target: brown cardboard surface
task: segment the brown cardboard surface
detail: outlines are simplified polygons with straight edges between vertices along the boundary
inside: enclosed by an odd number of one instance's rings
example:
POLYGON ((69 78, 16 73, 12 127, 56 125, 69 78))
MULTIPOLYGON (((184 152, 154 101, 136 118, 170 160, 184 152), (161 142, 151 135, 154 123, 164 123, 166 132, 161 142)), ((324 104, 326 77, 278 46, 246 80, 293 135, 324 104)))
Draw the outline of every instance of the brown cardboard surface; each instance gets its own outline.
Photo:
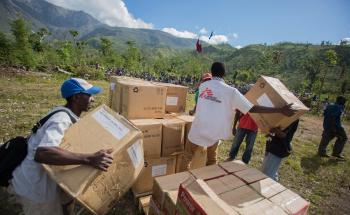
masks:
POLYGON ((152 197, 150 200, 150 201, 148 213, 148 215, 163 215, 163 214, 160 209, 161 208, 158 208, 153 199, 152 197))
POLYGON ((181 153, 183 153, 184 149, 184 134, 185 124, 186 123, 181 120, 175 118, 171 119, 163 119, 162 121, 163 125, 162 138, 162 156, 167 157, 165 156, 175 155, 181 153))
POLYGON ((188 142, 189 142, 188 138, 188 134, 190 130, 192 123, 194 119, 194 116, 186 115, 182 114, 175 117, 185 122, 185 134, 184 132, 185 138, 185 148, 188 142))
POLYGON ((165 193, 165 196, 163 205, 162 210, 163 213, 169 215, 175 215, 176 213, 176 205, 178 193, 177 189, 176 191, 172 191, 165 193))
POLYGON ((281 81, 275 78, 270 77, 266 76, 261 76, 256 83, 245 95, 246 98, 255 105, 260 105, 274 107, 281 107, 287 104, 293 103, 293 108, 297 110, 297 111, 293 116, 289 117, 283 115, 279 113, 265 114, 249 113, 254 120, 262 132, 268 133, 271 128, 278 127, 285 128, 297 119, 303 114, 309 110, 298 98, 291 93, 281 81))
POLYGON ((173 112, 180 113, 185 111, 186 105, 186 101, 188 89, 188 87, 167 83, 151 82, 156 85, 161 86, 163 86, 167 88, 167 93, 166 100, 165 105, 166 103, 165 110, 167 112, 173 112))
POLYGON ((112 148, 114 160, 107 172, 103 172, 89 166, 83 165, 77 165, 57 166, 45 165, 44 167, 61 188, 74 197, 84 206, 94 213, 103 214, 109 210, 112 202, 119 199, 130 187, 140 173, 144 163, 142 141, 142 136, 141 132, 123 117, 117 114, 106 106, 102 105, 89 113, 68 129, 65 134, 60 147, 72 152, 83 153, 93 153, 99 150, 112 148))
POLYGON ((147 158, 145 161, 145 166, 142 171, 135 183, 133 184, 132 188, 134 195, 139 194, 151 191, 153 187, 153 178, 156 177, 166 175, 174 174, 175 172, 176 158, 174 157, 162 157, 160 158, 147 158))
POLYGON ((217 165, 209 165, 211 166, 207 166, 200 168, 192 170, 189 171, 198 179, 206 180, 215 178, 226 175, 227 173, 221 168, 217 165))
MULTIPOLYGON (((190 168, 191 170, 200 168, 206 166, 207 156, 207 149, 204 147, 198 147, 194 154, 193 155, 191 164, 190 168)), ((177 156, 176 166, 176 170, 177 174, 179 172, 187 171, 187 169, 182 169, 184 160, 183 161, 184 155, 185 154, 179 154, 175 156, 177 156)))
POLYGON ((157 158, 161 156, 161 152, 162 132, 162 121, 157 119, 136 119, 130 121, 138 128, 142 131, 143 135, 143 140, 144 152, 145 158, 153 158, 151 157, 157 158))
POLYGON ((260 171, 254 168, 250 168, 248 169, 243 170, 236 172, 233 173, 233 174, 240 178, 248 184, 264 179, 268 177, 260 171))
POLYGON ((177 192, 179 187, 181 183, 188 179, 190 177, 194 177, 188 172, 183 172, 179 173, 165 176, 161 176, 154 179, 153 188, 153 192, 152 197, 154 200, 159 206, 162 210, 163 202, 164 204, 165 193, 168 192, 176 191, 177 192))
POLYGON ((274 204, 268 200, 266 199, 263 200, 256 203, 240 209, 238 210, 241 215, 258 215, 256 214, 263 215, 287 215, 280 207, 274 204))
POLYGON ((288 189, 270 198, 269 200, 282 208, 283 208, 283 210, 289 214, 298 215, 302 215, 307 214, 308 206, 309 208, 309 203, 297 194, 288 189))
POLYGON ((128 82, 120 82, 119 85, 121 85, 121 111, 120 109, 121 114, 129 119, 150 118, 163 118, 165 113, 166 87, 157 86, 148 82, 126 81, 128 82))
POLYGON ((287 189, 282 185, 270 178, 265 178, 265 179, 258 181, 249 185, 261 195, 265 197, 265 198, 269 198, 287 189))
POLYGON ((199 179, 194 180, 190 179, 180 185, 176 206, 178 215, 187 215, 191 214, 191 215, 195 214, 208 215, 212 214, 219 215, 226 215, 231 214, 233 215, 238 214, 230 206, 218 197, 203 180, 199 179))
POLYGON ((206 181, 206 182, 211 189, 217 194, 221 194, 245 185, 245 183, 237 177, 233 175, 227 175, 222 177, 221 177, 206 181))
POLYGON ((220 163, 218 165, 223 168, 226 172, 231 173, 232 173, 243 170, 250 168, 250 167, 240 160, 236 160, 232 161, 220 163))
POLYGON ((229 205, 236 210, 243 208, 256 203, 264 199, 262 196, 261 196, 251 188, 249 186, 245 185, 233 190, 220 194, 219 193, 219 197, 229 205))
POLYGON ((115 111, 115 112, 119 113, 121 112, 122 102, 122 84, 126 84, 129 82, 143 82, 143 80, 129 77, 125 76, 111 76, 110 79, 109 99, 109 107, 115 111))

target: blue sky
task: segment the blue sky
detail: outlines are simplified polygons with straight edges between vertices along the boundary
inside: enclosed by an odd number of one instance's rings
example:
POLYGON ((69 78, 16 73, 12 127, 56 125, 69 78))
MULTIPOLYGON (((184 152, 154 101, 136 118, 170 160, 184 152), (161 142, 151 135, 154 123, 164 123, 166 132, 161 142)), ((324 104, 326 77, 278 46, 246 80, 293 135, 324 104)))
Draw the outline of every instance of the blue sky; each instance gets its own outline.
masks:
POLYGON ((338 43, 341 39, 350 37, 350 0, 219 0, 213 1, 201 0, 123 0, 77 0, 73 1, 67 0, 47 0, 53 3, 68 8, 87 12, 108 25, 138 28, 148 28, 162 30, 177 36, 189 38, 198 38, 213 43, 227 42, 234 46, 244 46, 249 44, 264 43, 271 44, 283 41, 319 43, 323 40, 338 43), (208 41, 208 35, 214 30, 214 37, 208 41))

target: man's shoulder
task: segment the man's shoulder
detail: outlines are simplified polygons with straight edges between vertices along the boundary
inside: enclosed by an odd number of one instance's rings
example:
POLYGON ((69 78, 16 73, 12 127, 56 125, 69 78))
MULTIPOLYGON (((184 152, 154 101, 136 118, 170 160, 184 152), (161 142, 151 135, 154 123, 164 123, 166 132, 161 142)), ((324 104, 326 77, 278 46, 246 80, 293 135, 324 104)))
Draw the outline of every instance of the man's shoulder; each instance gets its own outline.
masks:
POLYGON ((49 119, 48 121, 52 122, 63 123, 71 123, 73 118, 76 122, 78 119, 78 117, 69 109, 65 107, 61 106, 60 106, 52 109, 47 115, 54 113, 49 119))

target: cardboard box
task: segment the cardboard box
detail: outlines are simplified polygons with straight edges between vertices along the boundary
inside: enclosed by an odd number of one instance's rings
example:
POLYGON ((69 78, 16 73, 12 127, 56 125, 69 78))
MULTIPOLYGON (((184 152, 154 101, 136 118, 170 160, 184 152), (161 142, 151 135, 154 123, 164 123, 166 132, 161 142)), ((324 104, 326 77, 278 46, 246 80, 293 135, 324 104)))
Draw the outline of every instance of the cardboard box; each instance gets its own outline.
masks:
POLYGON ((184 132, 185 138, 185 148, 187 144, 187 143, 191 141, 188 140, 188 136, 193 120, 194 120, 194 116, 186 115, 179 115, 175 117, 185 122, 185 134, 184 132))
POLYGON ((227 173, 221 168, 217 165, 209 165, 211 166, 207 166, 200 168, 192 170, 189 171, 198 179, 207 180, 220 177, 226 175, 227 173))
POLYGON ((129 119, 150 118, 163 118, 165 113, 166 87, 158 86, 154 85, 149 82, 132 79, 125 79, 121 80, 117 79, 114 87, 115 91, 112 95, 112 107, 121 113, 121 114, 129 119))
POLYGON ((280 207, 274 204, 268 200, 266 199, 263 200, 251 205, 249 205, 238 210, 241 215, 257 215, 255 214, 264 215, 287 215, 280 207))
POLYGON ((213 214, 218 215, 234 215, 239 214, 233 210, 230 206, 217 196, 203 180, 199 179, 194 180, 190 179, 180 185, 176 206, 177 214, 182 215, 190 215, 194 214, 203 215, 209 215, 213 214))
POLYGON ((150 200, 152 196, 150 195, 142 197, 141 196, 138 200, 139 204, 139 210, 142 214, 143 211, 143 214, 148 214, 149 208, 150 200))
POLYGON ((234 176, 235 175, 240 178, 248 184, 264 179, 268 177, 260 171, 254 168, 248 168, 250 169, 241 170, 243 171, 234 172, 234 176))
POLYGON ((308 210, 309 204, 309 203, 297 194, 288 189, 270 198, 269 200, 282 208, 287 214, 296 215, 306 215, 308 210))
POLYGON ((219 193, 219 197, 234 209, 237 211, 243 208, 256 203, 264 199, 264 198, 251 188, 249 186, 245 185, 233 190, 220 194, 219 193))
POLYGON ((265 198, 269 198, 287 189, 282 185, 270 178, 265 178, 265 179, 258 181, 249 185, 261 195, 265 197, 265 198))
POLYGON ((165 111, 168 112, 173 112, 178 113, 185 112, 188 87, 166 83, 153 82, 154 84, 159 86, 163 86, 167 88, 166 102, 165 111))
POLYGON ((262 132, 268 133, 271 128, 278 127, 285 128, 297 119, 303 114, 309 110, 297 97, 293 95, 279 79, 274 78, 266 76, 261 76, 251 89, 244 95, 248 100, 255 105, 259 105, 271 107, 282 107, 288 104, 293 103, 293 108, 297 110, 297 111, 293 116, 289 117, 279 113, 265 114, 249 113, 254 120, 262 132))
POLYGON ((115 112, 119 113, 121 112, 122 104, 122 84, 126 84, 130 82, 140 82, 140 83, 144 82, 143 80, 129 77, 125 76, 111 76, 110 79, 109 101, 109 107, 115 111, 115 112))
POLYGON ((176 193, 175 197, 177 194, 180 184, 188 179, 188 178, 193 177, 189 172, 182 172, 180 173, 158 177, 154 179, 152 197, 156 204, 157 204, 158 208, 162 209, 164 204, 165 196, 166 193, 176 193))
MULTIPOLYGON (((198 147, 198 148, 193 155, 192 160, 190 167, 191 170, 200 168, 206 166, 207 156, 207 149, 204 147, 198 147)), ((184 154, 179 154, 175 156, 177 157, 176 167, 176 173, 186 171, 188 170, 183 168, 184 166, 183 161, 184 163, 184 154)))
POLYGON ((165 197, 162 209, 162 213, 168 215, 176 215, 176 205, 178 193, 178 191, 173 191, 175 192, 169 192, 165 193, 165 197))
POLYGON ((149 158, 145 160, 145 166, 142 171, 135 183, 133 184, 132 189, 132 190, 135 195, 136 196, 142 194, 142 193, 151 192, 153 187, 153 179, 156 177, 166 175, 174 174, 175 172, 176 158, 174 157, 163 157, 159 158, 149 158))
POLYGON ((165 156, 164 157, 178 154, 183 153, 184 149, 184 134, 185 124, 186 123, 181 120, 174 118, 172 119, 163 119, 162 121, 163 125, 162 138, 162 156, 165 156))
POLYGON ((153 199, 152 197, 150 200, 148 215, 163 215, 163 214, 160 209, 161 208, 158 208, 153 199))
POLYGON ((58 185, 90 211, 97 214, 104 214, 112 207, 114 202, 120 198, 131 186, 141 172, 144 162, 142 140, 142 133, 127 120, 123 117, 117 114, 105 105, 103 105, 89 113, 68 129, 65 134, 60 147, 72 152, 81 153, 94 153, 102 149, 107 149, 112 148, 114 160, 106 173, 89 166, 83 165, 70 165, 64 166, 44 165, 45 168, 58 185))
POLYGON ((159 158, 161 155, 162 132, 162 122, 161 120, 153 119, 137 119, 135 120, 131 120, 131 121, 135 126, 141 130, 143 134, 143 138, 144 154, 145 158, 159 158))
POLYGON ((211 189, 217 194, 221 194, 228 191, 232 190, 245 185, 245 183, 237 177, 233 175, 227 175, 222 177, 221 177, 206 181, 206 182, 211 189))
POLYGON ((232 173, 243 170, 250 168, 250 167, 240 160, 235 160, 233 161, 232 161, 220 163, 218 165, 224 169, 227 173, 232 173))

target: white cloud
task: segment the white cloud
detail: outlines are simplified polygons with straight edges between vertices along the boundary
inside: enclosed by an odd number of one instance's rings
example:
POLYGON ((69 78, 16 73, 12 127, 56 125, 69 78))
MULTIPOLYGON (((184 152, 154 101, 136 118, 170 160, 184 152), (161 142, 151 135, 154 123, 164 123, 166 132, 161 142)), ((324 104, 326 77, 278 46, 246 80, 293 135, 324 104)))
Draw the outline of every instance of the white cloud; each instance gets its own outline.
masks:
POLYGON ((187 31, 179 31, 174 28, 163 28, 162 31, 166 32, 173 35, 174 36, 178 37, 187 38, 193 39, 198 37, 198 35, 194 33, 187 31))
POLYGON ((206 28, 201 28, 199 32, 201 34, 207 34, 208 32, 206 28))
POLYGON ((128 10, 125 4, 122 0, 98 0, 100 1, 92 0, 46 0, 49 2, 62 7, 73 10, 81 10, 88 13, 101 22, 111 26, 115 26, 133 28, 141 28, 152 29, 154 28, 153 24, 144 22, 143 20, 134 17, 128 10))
POLYGON ((200 36, 200 40, 204 41, 210 44, 215 45, 223 43, 228 43, 228 41, 229 41, 227 36, 223 35, 215 35, 215 34, 211 37, 210 41, 208 37, 209 36, 200 36))
POLYGON ((243 47, 241 45, 237 45, 236 47, 235 45, 235 48, 240 49, 243 47))
POLYGON ((237 33, 233 33, 232 36, 235 40, 236 39, 238 38, 238 34, 237 33))

